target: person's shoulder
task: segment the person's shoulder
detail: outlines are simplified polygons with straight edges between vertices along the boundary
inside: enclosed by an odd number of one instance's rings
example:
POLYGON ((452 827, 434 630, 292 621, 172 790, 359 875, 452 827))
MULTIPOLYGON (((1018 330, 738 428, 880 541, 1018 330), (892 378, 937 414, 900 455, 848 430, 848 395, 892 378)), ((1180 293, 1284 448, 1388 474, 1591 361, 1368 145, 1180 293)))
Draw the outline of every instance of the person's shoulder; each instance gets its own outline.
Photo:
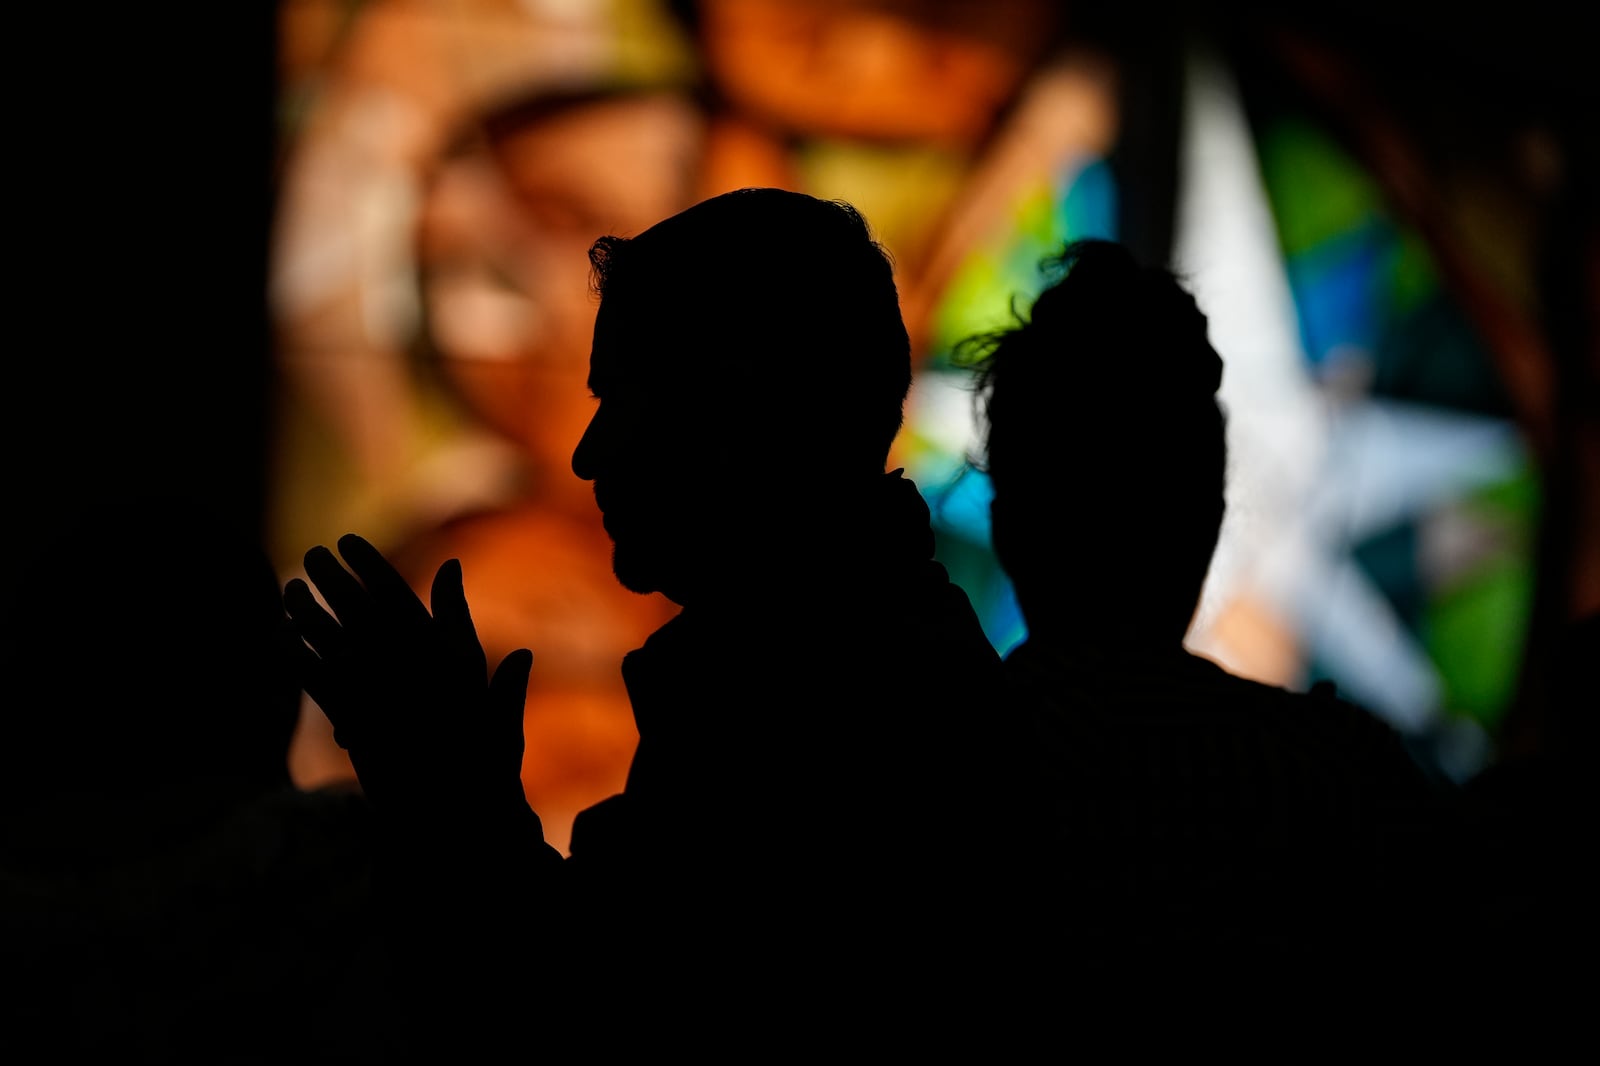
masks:
POLYGON ((1276 724, 1338 730, 1378 738, 1394 732, 1390 725, 1368 709, 1342 695, 1333 681, 1322 679, 1303 690, 1234 673, 1212 659, 1192 654, 1188 658, 1190 675, 1197 687, 1209 690, 1247 712, 1265 716, 1276 724))
POLYGON ((1286 719, 1296 726, 1308 745, 1313 745, 1325 760, 1355 772, 1370 783, 1382 783, 1396 789, 1413 791, 1420 795, 1449 791, 1447 779, 1407 738, 1406 734, 1376 711, 1340 693, 1334 682, 1323 680, 1303 692, 1283 690, 1279 698, 1292 713, 1286 719))
POLYGON ((1340 695, 1332 682, 1319 681, 1304 690, 1234 674, 1206 660, 1219 678, 1216 684, 1219 691, 1226 691, 1241 707, 1262 718, 1265 724, 1299 730, 1325 730, 1353 735, 1379 735, 1387 726, 1364 708, 1340 695))
POLYGON ((650 813, 647 806, 636 802, 625 792, 611 795, 578 812, 573 821, 567 864, 572 870, 589 871, 610 867, 637 855, 649 843, 649 834, 645 831, 644 818, 650 813))

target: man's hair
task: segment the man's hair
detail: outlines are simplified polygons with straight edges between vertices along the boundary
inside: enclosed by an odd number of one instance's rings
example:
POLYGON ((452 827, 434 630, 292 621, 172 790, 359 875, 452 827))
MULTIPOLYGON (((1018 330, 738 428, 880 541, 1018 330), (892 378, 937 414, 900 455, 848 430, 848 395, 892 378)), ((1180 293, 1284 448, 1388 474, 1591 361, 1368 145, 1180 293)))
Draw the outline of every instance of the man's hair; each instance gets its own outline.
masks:
MULTIPOLYGON (((1116 579, 1123 588, 1153 589, 1193 606, 1217 542, 1223 515, 1226 459, 1225 420, 1215 396, 1221 380, 1222 361, 1207 339, 1207 321, 1174 273, 1140 264, 1123 245, 1103 240, 1080 240, 1044 265, 1051 282, 1015 327, 970 339, 957 354, 974 369, 981 461, 1005 507, 1058 538, 1065 522, 1081 548, 1088 547, 1101 558, 1077 562, 1091 567, 1108 557, 1125 571, 1116 579)), ((1060 567, 1061 542, 1031 541, 1025 536, 1002 563, 1018 584, 1051 581, 1038 572, 1060 567)))
POLYGON ((910 340, 900 310, 892 259, 860 213, 848 203, 775 188, 745 188, 706 199, 632 237, 604 235, 590 247, 592 289, 602 299, 624 300, 639 320, 663 324, 676 335, 655 338, 632 369, 670 386, 684 366, 666 353, 685 351, 767 410, 778 428, 820 426, 822 437, 807 448, 853 468, 873 464, 880 470, 901 424, 911 380, 910 340))

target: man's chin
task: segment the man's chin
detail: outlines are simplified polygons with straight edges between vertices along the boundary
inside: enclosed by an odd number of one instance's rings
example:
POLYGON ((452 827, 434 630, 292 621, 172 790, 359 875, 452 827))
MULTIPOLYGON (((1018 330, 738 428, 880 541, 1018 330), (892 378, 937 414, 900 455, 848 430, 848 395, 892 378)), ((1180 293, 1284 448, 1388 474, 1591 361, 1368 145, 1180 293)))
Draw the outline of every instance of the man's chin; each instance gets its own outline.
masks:
POLYGON ((650 594, 661 590, 661 581, 655 567, 627 552, 613 548, 613 573, 621 585, 629 591, 640 594, 650 594))

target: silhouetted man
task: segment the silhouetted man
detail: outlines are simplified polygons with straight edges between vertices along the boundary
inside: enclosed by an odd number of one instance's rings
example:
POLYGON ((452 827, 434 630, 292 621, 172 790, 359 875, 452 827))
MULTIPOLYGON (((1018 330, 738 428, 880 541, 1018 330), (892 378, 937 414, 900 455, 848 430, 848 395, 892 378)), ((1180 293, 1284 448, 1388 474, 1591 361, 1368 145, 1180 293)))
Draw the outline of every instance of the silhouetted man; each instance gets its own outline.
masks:
POLYGON ((1413 948, 1411 919, 1437 905, 1423 879, 1437 846, 1435 785, 1386 724, 1322 687, 1304 695, 1232 675, 1184 646, 1224 516, 1225 418, 1215 398, 1223 367, 1194 299, 1168 271, 1144 267, 1115 242, 1081 241, 1064 250, 1052 281, 1017 327, 973 341, 984 464, 993 484, 992 533, 996 555, 1012 581, 1029 636, 1005 658, 1008 676, 1035 704, 1041 749, 1052 759, 1063 880, 1056 917, 1076 958, 1124 965, 1228 959, 1325 964, 1413 948))
MULTIPOLYGON (((590 252, 599 304, 588 381, 598 406, 573 455, 573 471, 593 484, 622 585, 640 594, 663 593, 682 610, 621 663, 641 736, 624 792, 578 815, 567 861, 554 860, 518 787, 520 700, 531 658, 512 652, 489 680, 453 562, 439 570, 430 614, 370 544, 355 536, 339 541, 350 575, 325 547, 307 552, 305 569, 339 619, 317 606, 305 582, 290 582, 285 603, 317 656, 307 688, 329 716, 375 802, 431 848, 419 863, 487 861, 496 885, 526 885, 525 900, 558 900, 574 914, 572 950, 642 998, 708 1010, 719 1020, 731 997, 776 1001, 806 991, 813 1022, 876 1008, 882 982, 982 985, 993 975, 973 959, 1005 945, 1031 837, 1027 739, 1001 699, 1003 675, 966 596, 934 559, 928 511, 914 484, 884 467, 912 377, 891 263, 853 207, 783 190, 748 188, 711 198, 632 237, 601 237, 590 252)), ((505 914, 519 905, 493 890, 505 914)))

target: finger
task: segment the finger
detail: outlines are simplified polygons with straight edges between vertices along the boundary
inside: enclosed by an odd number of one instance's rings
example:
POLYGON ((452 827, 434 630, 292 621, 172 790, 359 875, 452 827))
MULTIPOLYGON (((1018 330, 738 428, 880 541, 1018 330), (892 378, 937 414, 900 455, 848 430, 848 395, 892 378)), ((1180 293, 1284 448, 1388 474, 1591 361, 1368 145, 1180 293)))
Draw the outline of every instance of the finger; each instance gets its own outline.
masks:
POLYGON ((373 612, 370 595, 355 576, 345 569, 329 548, 319 545, 308 550, 304 556, 303 565, 307 576, 338 620, 346 625, 362 625, 371 619, 373 612))
POLYGON ((434 577, 430 592, 430 604, 434 618, 449 622, 453 626, 462 625, 471 626, 470 612, 465 596, 461 565, 458 559, 451 558, 442 563, 434 577))
POLYGON ((430 593, 430 605, 452 655, 460 662, 474 666, 480 679, 487 676, 487 660, 476 632, 464 591, 461 566, 458 559, 451 559, 443 563, 435 574, 430 593))
POLYGON ((525 711, 527 690, 534 654, 528 649, 518 649, 511 652, 501 661, 489 683, 489 701, 492 713, 497 721, 513 718, 520 723, 525 711))
POLYGON ((287 582, 283 595, 284 608, 300 638, 321 656, 335 655, 346 647, 347 638, 339 624, 317 600, 305 581, 295 578, 287 582))
POLYGON ((387 610, 395 612, 394 620, 401 622, 421 622, 429 620, 429 612, 410 584, 372 544, 357 534, 349 533, 338 540, 339 552, 357 575, 375 602, 387 610))

